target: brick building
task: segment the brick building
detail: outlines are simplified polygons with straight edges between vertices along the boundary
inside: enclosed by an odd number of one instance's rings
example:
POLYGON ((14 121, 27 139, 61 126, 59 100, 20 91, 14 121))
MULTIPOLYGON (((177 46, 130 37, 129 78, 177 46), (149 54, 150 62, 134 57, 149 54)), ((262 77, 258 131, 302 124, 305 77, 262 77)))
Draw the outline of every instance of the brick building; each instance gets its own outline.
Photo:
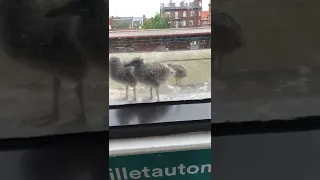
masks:
POLYGON ((209 2, 209 6, 208 4, 209 8, 208 19, 208 24, 211 25, 211 0, 209 2))
POLYGON ((203 26, 208 26, 209 25, 208 20, 209 11, 202 11, 201 20, 203 26))
POLYGON ((163 18, 167 16, 169 16, 171 20, 171 27, 173 28, 194 27, 198 27, 202 26, 201 18, 202 10, 202 0, 194 0, 193 2, 187 3, 183 1, 179 3, 175 3, 170 0, 170 3, 166 4, 165 3, 161 3, 161 14, 163 18))

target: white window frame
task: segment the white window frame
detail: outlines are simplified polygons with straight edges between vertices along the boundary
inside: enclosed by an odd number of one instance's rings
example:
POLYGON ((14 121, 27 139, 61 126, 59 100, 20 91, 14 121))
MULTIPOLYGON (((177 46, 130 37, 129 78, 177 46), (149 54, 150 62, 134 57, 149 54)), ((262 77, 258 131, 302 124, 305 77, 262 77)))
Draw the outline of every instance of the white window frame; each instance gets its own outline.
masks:
POLYGON ((190 11, 190 17, 193 17, 195 13, 193 12, 195 11, 190 11))
POLYGON ((175 19, 178 19, 179 17, 179 12, 177 11, 175 11, 175 19))
POLYGON ((183 11, 183 17, 186 17, 187 15, 186 16, 187 12, 185 11, 183 11))
POLYGON ((189 26, 194 26, 194 24, 193 20, 189 20, 189 26))
POLYGON ((182 20, 182 26, 185 26, 183 27, 187 26, 187 24, 186 20, 182 20))

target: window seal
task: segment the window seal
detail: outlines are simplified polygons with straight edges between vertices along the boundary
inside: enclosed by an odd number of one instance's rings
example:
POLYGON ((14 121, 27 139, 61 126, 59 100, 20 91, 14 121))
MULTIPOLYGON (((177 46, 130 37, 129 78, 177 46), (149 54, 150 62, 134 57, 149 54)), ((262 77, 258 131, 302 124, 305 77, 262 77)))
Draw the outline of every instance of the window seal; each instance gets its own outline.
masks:
POLYGON ((230 136, 245 135, 262 134, 273 133, 296 132, 307 131, 320 130, 320 116, 306 116, 304 117, 299 117, 292 119, 276 119, 265 121, 256 120, 252 121, 236 122, 231 122, 215 123, 211 122, 211 136, 213 137, 230 136))

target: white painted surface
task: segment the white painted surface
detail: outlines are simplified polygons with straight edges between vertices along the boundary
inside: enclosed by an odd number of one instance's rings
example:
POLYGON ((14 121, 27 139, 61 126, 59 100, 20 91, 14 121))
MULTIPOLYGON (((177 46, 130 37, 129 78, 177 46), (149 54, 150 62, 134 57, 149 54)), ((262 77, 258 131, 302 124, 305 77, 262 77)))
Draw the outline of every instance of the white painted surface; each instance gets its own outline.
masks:
POLYGON ((142 52, 122 53, 113 53, 109 54, 109 57, 114 56, 118 57, 119 58, 124 61, 129 61, 138 56, 144 59, 144 61, 150 62, 155 61, 163 61, 176 60, 174 61, 180 60, 184 60, 197 59, 201 60, 202 59, 211 58, 211 49, 199 49, 197 50, 184 50, 178 51, 158 52, 142 52))
POLYGON ((127 37, 148 36, 152 36, 167 35, 171 35, 190 34, 202 34, 211 33, 211 27, 197 27, 195 28, 177 28, 161 29, 157 29, 137 30, 123 30, 113 31, 109 31, 109 36, 110 38, 127 37))
POLYGON ((109 140, 109 156, 121 156, 125 155, 144 154, 160 152, 175 151, 191 150, 206 149, 211 149, 211 132, 202 132, 182 134, 163 136, 152 137, 138 138, 123 139, 115 140, 109 140))

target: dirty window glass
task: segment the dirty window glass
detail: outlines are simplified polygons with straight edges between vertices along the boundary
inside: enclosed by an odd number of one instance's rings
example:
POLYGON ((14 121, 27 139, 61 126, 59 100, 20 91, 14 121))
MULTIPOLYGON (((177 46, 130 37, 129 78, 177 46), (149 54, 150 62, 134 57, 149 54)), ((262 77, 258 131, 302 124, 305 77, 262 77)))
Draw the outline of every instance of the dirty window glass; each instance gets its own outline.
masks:
POLYGON ((104 119, 107 114, 108 101, 107 97, 108 85, 107 81, 108 73, 107 53, 108 37, 107 31, 108 27, 108 7, 105 0, 26 0, 20 1, 0 0, 0 129, 0 138, 39 136, 60 133, 81 132, 95 129, 99 130, 103 129, 104 119), (97 68, 106 73, 97 73, 97 68))
MULTIPOLYGON (((242 47, 230 53, 226 50, 221 57, 214 58, 214 66, 220 69, 214 74, 213 85, 213 97, 214 101, 213 105, 214 111, 211 118, 216 122, 225 121, 267 120, 274 119, 290 119, 300 116, 319 115, 320 111, 319 107, 320 101, 319 80, 320 66, 320 37, 319 33, 320 27, 318 21, 320 2, 315 0, 243 0, 239 1, 233 0, 212 0, 212 23, 213 31, 214 50, 220 44, 227 45, 232 39, 241 37, 242 47), (233 30, 221 29, 217 27, 222 23, 221 16, 229 21, 229 27, 234 26, 233 30)), ((217 55, 222 51, 218 51, 213 56, 217 55)))
POLYGON ((109 105, 118 104, 164 101, 173 101, 211 98, 211 34, 209 6, 210 0, 204 0, 173 1, 165 0, 140 0, 136 1, 122 0, 110 0, 109 23, 109 105), (140 6, 144 8, 132 8, 140 6))

